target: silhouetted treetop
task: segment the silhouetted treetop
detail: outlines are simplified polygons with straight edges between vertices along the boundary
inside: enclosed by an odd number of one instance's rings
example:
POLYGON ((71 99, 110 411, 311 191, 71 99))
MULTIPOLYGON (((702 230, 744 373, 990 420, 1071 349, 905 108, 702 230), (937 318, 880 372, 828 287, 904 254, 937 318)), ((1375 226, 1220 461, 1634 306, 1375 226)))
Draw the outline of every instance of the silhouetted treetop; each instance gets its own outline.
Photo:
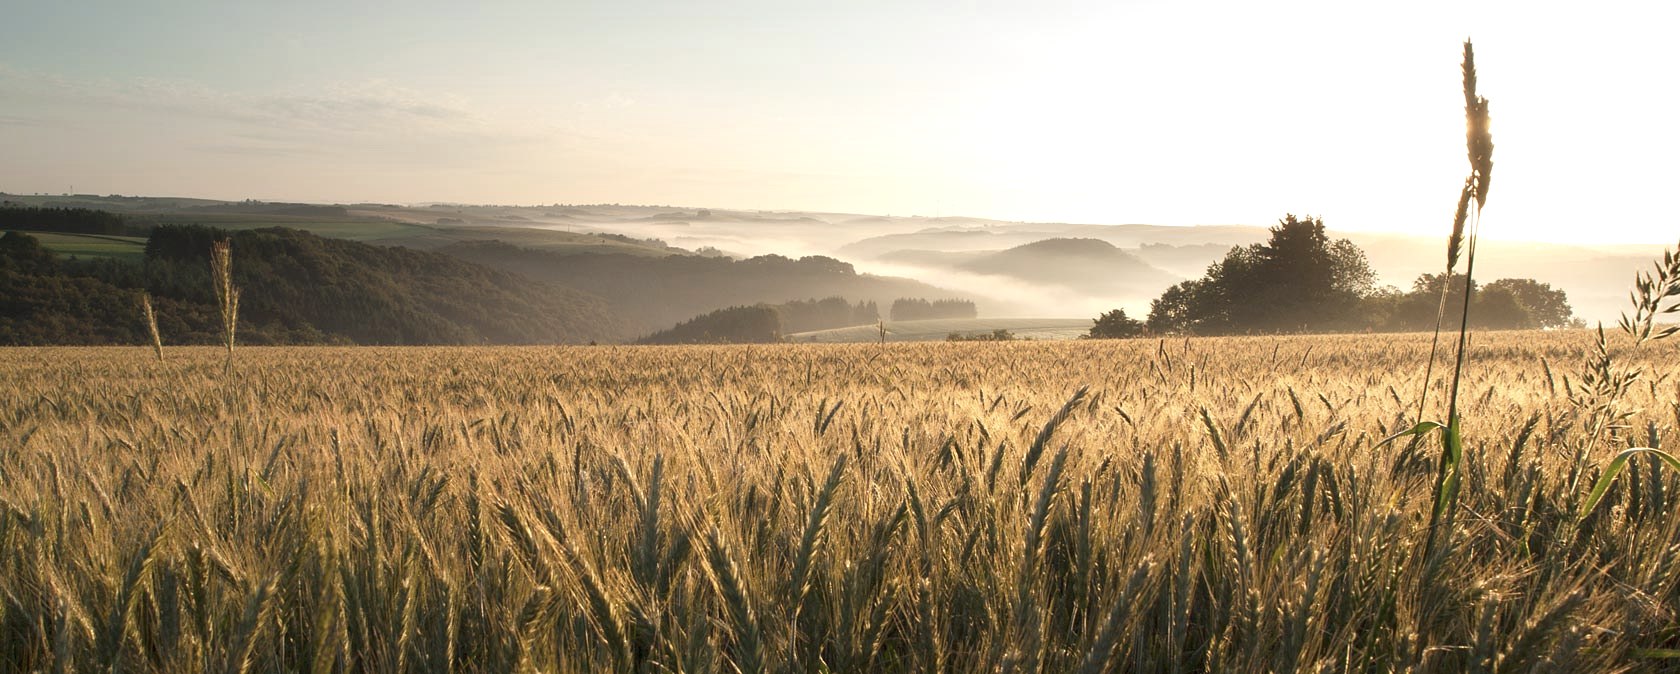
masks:
POLYGON ((1231 249, 1224 259, 1211 265, 1202 279, 1183 282, 1172 287, 1152 305, 1148 327, 1159 332, 1191 332, 1209 334, 1240 332, 1285 332, 1347 328, 1347 319, 1362 297, 1371 292, 1375 276, 1361 249, 1345 239, 1329 240, 1322 219, 1289 214, 1271 229, 1269 242, 1231 249))

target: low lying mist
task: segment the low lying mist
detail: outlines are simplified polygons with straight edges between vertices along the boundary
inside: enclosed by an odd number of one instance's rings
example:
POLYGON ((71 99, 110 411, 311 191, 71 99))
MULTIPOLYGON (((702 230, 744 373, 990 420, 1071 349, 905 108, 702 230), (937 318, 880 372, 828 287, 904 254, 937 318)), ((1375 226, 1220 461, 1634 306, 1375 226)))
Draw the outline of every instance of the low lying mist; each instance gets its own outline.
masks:
MULTIPOLYGON (((1115 225, 1009 222, 957 217, 935 218, 834 213, 597 205, 538 208, 470 207, 464 224, 535 227, 576 232, 602 232, 640 239, 657 239, 682 250, 744 258, 770 254, 788 257, 827 256, 852 264, 860 273, 915 279, 974 299, 985 317, 1089 317, 1116 307, 1142 318, 1161 291, 1183 279, 1198 277, 1231 248, 1266 241, 1268 226, 1226 225, 1191 226, 1115 225)), ((1577 316, 1589 322, 1617 319, 1634 274, 1661 253, 1662 245, 1597 246, 1482 240, 1476 276, 1485 282, 1507 277, 1533 278, 1566 291, 1577 316)), ((1381 284, 1408 291, 1419 274, 1442 271, 1444 236, 1330 231, 1331 238, 1348 238, 1363 249, 1381 284)))

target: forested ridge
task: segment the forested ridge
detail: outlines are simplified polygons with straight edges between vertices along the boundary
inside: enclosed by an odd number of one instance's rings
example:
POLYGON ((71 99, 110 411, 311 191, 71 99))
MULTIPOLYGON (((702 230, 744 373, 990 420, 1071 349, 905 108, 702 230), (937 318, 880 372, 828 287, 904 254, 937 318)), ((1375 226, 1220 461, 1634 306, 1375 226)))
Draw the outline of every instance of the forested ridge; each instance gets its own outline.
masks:
POLYGON ((139 307, 140 293, 150 293, 165 344, 214 344, 218 318, 211 289, 208 255, 211 242, 223 237, 232 241, 234 280, 241 290, 238 339, 243 344, 482 344, 573 343, 621 338, 627 331, 600 299, 572 289, 552 286, 440 254, 325 238, 297 230, 274 228, 230 232, 207 227, 165 225, 152 230, 143 262, 63 259, 40 246, 33 236, 13 231, 0 238, 0 345, 139 344, 149 341, 139 307))

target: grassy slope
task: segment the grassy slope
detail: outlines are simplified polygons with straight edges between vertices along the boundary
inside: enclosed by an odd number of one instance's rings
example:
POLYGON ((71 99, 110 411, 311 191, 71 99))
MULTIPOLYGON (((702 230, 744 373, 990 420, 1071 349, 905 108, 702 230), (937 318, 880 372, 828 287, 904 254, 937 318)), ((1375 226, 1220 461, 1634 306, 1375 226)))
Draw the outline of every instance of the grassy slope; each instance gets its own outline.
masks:
MULTIPOLYGON (((1092 325, 1091 319, 980 318, 970 319, 940 319, 886 322, 888 342, 944 341, 952 331, 966 334, 989 333, 997 329, 1006 329, 1017 337, 1045 340, 1075 339, 1085 334, 1092 325)), ((829 343, 852 343, 875 342, 879 340, 878 328, 875 324, 793 334, 788 337, 795 342, 829 343)))
POLYGON ((26 232, 35 238, 46 248, 61 256, 67 257, 90 258, 102 257, 138 261, 144 257, 145 238, 46 232, 26 232))

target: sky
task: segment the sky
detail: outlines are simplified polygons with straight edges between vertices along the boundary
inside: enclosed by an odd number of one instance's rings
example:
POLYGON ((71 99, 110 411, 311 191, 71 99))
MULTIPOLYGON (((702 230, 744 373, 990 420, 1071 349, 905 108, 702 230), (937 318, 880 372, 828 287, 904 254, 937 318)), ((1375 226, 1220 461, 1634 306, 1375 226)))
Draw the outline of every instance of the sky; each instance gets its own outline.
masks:
POLYGON ((1433 2, 945 2, 856 0, 844 3, 620 0, 613 2, 133 2, 0 0, 0 192, 65 192, 322 202, 621 203, 1119 224, 1270 224, 1287 213, 1319 215, 1334 229, 1445 233, 1466 171, 1459 67, 1462 40, 1473 37, 1496 148, 1484 237, 1582 242, 1674 243, 1680 219, 1669 197, 1680 180, 1677 7, 1671 3, 1433 2))

